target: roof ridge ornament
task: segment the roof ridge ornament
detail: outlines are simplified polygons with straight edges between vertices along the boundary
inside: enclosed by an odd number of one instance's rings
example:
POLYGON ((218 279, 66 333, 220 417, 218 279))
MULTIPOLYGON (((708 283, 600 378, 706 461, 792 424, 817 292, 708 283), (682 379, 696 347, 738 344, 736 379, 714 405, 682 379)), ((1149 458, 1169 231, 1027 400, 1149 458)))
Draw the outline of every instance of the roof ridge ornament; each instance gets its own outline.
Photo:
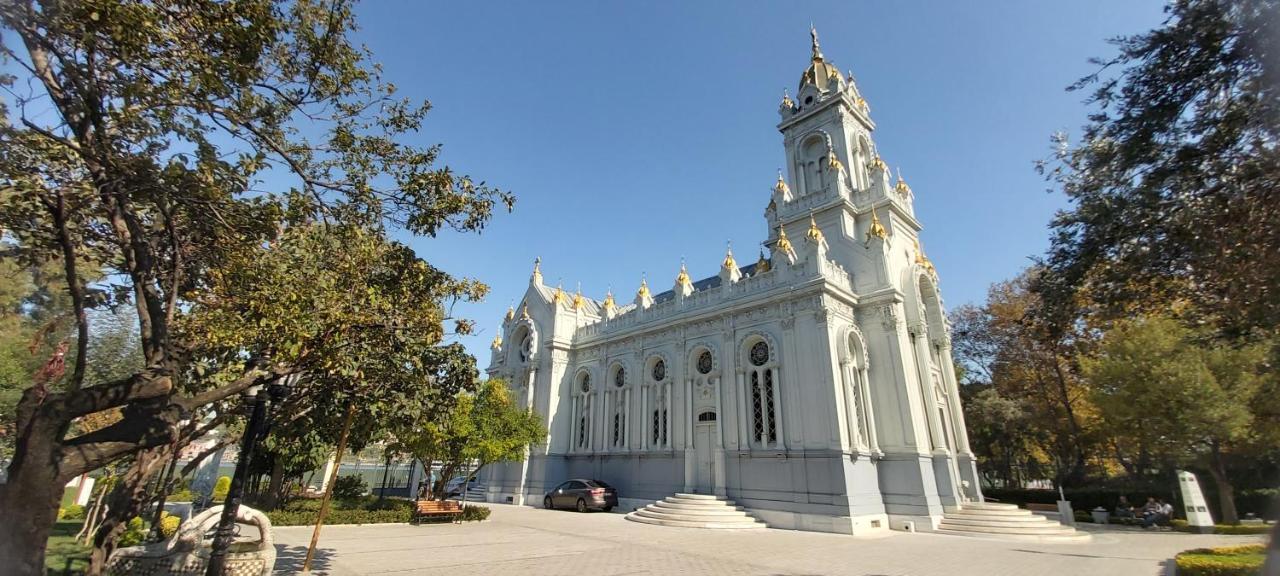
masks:
POLYGON ((821 230, 817 225, 814 215, 811 211, 810 216, 810 226, 806 233, 806 237, 816 244, 820 244, 825 240, 821 230))
POLYGON ((732 252, 731 241, 729 241, 727 247, 726 255, 722 263, 722 267, 726 269, 736 269, 737 267, 736 261, 734 257, 732 252))
POLYGON ((536 257, 534 267, 531 278, 531 283, 538 284, 538 285, 542 284, 543 279, 540 267, 541 260, 540 257, 536 257))
POLYGON ((585 300, 583 295, 581 291, 581 284, 582 283, 578 282, 576 291, 573 297, 572 302, 572 306, 574 310, 581 310, 585 304, 585 300))

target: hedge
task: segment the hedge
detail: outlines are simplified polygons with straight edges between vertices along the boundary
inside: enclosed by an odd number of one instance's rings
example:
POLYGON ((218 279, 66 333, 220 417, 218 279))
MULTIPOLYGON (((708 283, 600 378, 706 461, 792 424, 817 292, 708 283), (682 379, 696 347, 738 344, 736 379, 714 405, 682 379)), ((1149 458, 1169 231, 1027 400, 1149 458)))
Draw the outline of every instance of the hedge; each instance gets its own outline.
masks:
POLYGON ((1253 576, 1260 575, 1264 559, 1264 545, 1253 545, 1226 547, 1209 549, 1194 549, 1178 554, 1175 558, 1179 574, 1183 576, 1253 576))
MULTIPOLYGON (((1150 495, 1169 499, 1171 492, 1156 490, 1127 490, 1107 488, 1067 488, 1063 491, 1075 510, 1091 510, 1100 506, 1109 511, 1113 511, 1121 496, 1125 496, 1133 506, 1141 506, 1150 495)), ((1239 490, 1235 498, 1238 512, 1242 518, 1248 513, 1253 513, 1260 518, 1276 519, 1280 489, 1239 490)), ((984 496, 995 501, 1024 505, 1028 503, 1055 504, 1059 497, 1058 491, 1046 489, 1019 489, 985 488, 983 492, 984 496)), ((1207 490, 1205 496, 1214 518, 1222 518, 1218 512, 1216 495, 1207 490)), ((1178 507, 1178 502, 1172 502, 1178 507)))
MULTIPOLYGON (((1213 533, 1223 535, 1251 535, 1266 534, 1271 531, 1272 526, 1264 524, 1245 524, 1237 525, 1215 524, 1213 533)), ((1171 525, 1175 530, 1183 532, 1193 532, 1195 531, 1186 520, 1178 519, 1171 520, 1171 525)))
MULTIPOLYGON (((408 523, 412 519, 413 506, 394 509, 371 510, 362 508, 352 509, 331 509, 325 519, 325 525, 360 524, 391 523, 408 523)), ((266 513, 274 526, 314 525, 319 510, 279 510, 266 513)), ((463 521, 484 521, 490 514, 490 509, 484 506, 468 505, 459 518, 463 521)))

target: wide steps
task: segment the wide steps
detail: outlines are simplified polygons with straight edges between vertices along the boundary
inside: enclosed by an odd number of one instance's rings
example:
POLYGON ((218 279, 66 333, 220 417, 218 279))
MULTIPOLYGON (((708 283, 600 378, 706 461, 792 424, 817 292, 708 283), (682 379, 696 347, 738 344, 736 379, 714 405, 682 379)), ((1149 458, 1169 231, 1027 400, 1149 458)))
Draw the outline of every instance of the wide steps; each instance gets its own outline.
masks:
POLYGON ((976 536, 1020 540, 1047 541, 1057 542, 1086 541, 1090 539, 1090 535, 1010 504, 990 503, 967 503, 959 509, 946 512, 938 528, 938 532, 955 535, 976 536))
POLYGON ((767 526, 753 517, 744 509, 728 501, 709 495, 679 493, 627 514, 626 518, 632 521, 655 525, 694 528, 725 529, 761 529, 767 526))

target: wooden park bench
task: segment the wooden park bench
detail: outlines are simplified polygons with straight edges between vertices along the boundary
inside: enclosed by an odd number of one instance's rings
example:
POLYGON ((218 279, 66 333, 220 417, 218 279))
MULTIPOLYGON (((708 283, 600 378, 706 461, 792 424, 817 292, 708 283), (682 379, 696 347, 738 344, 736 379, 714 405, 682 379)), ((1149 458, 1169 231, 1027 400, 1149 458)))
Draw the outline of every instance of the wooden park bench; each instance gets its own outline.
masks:
POLYGON ((444 517, 455 518, 462 513, 462 507, 459 502, 448 500, 421 500, 416 503, 416 508, 411 523, 418 524, 423 518, 440 517, 444 517))

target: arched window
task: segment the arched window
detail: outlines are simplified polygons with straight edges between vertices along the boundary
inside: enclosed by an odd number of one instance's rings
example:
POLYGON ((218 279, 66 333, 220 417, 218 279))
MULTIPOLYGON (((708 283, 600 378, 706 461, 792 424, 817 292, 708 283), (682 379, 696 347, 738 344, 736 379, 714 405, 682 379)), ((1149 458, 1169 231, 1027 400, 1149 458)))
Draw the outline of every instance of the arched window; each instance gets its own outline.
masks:
POLYGON ((586 450, 590 445, 590 408, 589 395, 591 391, 591 382, 589 373, 583 372, 579 379, 578 386, 579 400, 577 404, 577 423, 576 437, 577 435, 576 447, 580 450, 586 450))
POLYGON ((760 338, 748 344, 746 351, 746 421, 750 424, 747 433, 751 446, 759 448, 782 448, 781 434, 778 381, 779 375, 774 352, 770 345, 765 339, 760 338))
POLYGON ((870 448, 875 449, 872 415, 870 403, 867 365, 863 342, 855 328, 849 335, 847 344, 846 357, 842 362, 841 371, 844 387, 845 410, 848 421, 848 439, 852 448, 862 450, 870 448))
POLYGON ((614 449, 624 449, 628 446, 627 419, 628 396, 629 390, 626 389, 627 377, 625 368, 619 365, 615 367, 612 375, 613 389, 609 395, 610 417, 610 424, 609 445, 614 449))
POLYGON ((669 422, 668 413, 669 409, 670 387, 665 359, 658 357, 650 360, 649 379, 642 392, 642 399, 644 406, 642 414, 648 414, 649 418, 647 434, 643 434, 648 449, 664 449, 669 448, 669 422))
POLYGON ((822 138, 815 135, 806 141, 802 150, 801 159, 805 178, 803 194, 808 195, 819 191, 825 188, 826 184, 822 162, 826 154, 825 142, 822 138))

